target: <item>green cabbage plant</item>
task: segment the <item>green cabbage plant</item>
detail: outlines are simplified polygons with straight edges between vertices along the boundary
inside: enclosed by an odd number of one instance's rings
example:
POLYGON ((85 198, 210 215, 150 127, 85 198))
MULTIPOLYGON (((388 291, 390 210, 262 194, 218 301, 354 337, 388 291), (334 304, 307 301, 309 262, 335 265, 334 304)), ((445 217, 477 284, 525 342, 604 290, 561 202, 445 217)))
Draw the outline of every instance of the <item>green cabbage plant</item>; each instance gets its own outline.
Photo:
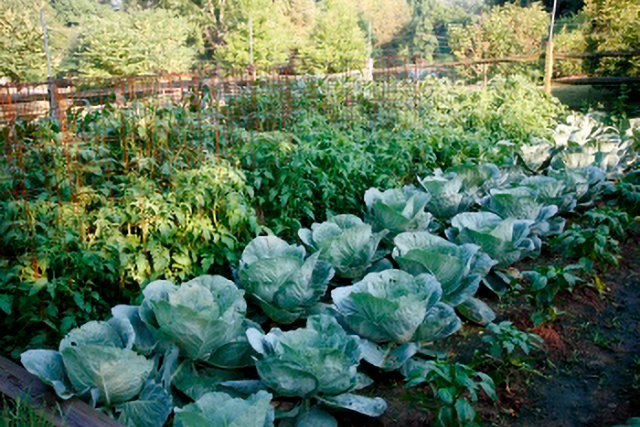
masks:
POLYGON ((374 263, 384 257, 384 252, 378 250, 379 242, 387 235, 388 229, 377 233, 373 232, 372 226, 364 223, 361 219, 353 215, 337 215, 322 223, 314 223, 310 229, 300 229, 297 233, 304 244, 316 251, 320 251, 320 258, 328 260, 335 269, 337 275, 344 278, 353 279, 360 279, 374 263))
POLYGON ((402 269, 414 275, 426 273, 432 274, 441 284, 443 293, 442 301, 454 307, 464 316, 473 321, 483 324, 490 322, 496 317, 492 310, 484 303, 473 297, 479 287, 481 281, 489 272, 496 262, 480 251, 480 247, 473 244, 464 244, 459 246, 442 238, 426 232, 407 232, 399 235, 394 239, 395 247, 391 253, 402 269))
POLYGON ((543 200, 544 198, 539 199, 540 191, 529 187, 521 186, 509 189, 495 189, 491 190, 489 195, 482 199, 482 204, 485 209, 496 214, 504 219, 509 218, 528 220, 534 221, 531 229, 531 233, 541 236, 561 234, 564 228, 565 220, 560 217, 554 217, 558 211, 557 205, 546 205, 543 200))
POLYGON ((371 416, 380 416, 386 408, 386 403, 383 399, 363 397, 350 393, 363 385, 362 376, 356 372, 361 359, 360 339, 356 336, 347 334, 332 316, 324 315, 316 315, 308 318, 306 327, 286 332, 274 327, 266 336, 256 329, 248 329, 247 335, 252 346, 257 353, 256 367, 263 385, 277 395, 304 398, 297 416, 310 423, 314 419, 334 420, 329 415, 316 410, 310 411, 310 403, 314 400, 326 406, 349 409, 371 416))
POLYGON ((154 361, 132 350, 135 340, 135 333, 132 325, 125 320, 114 318, 108 321, 93 321, 71 331, 60 343, 58 351, 50 350, 28 350, 21 355, 21 362, 29 372, 37 376, 44 382, 51 385, 61 398, 66 399, 76 396, 91 401, 93 405, 102 407, 109 412, 113 411, 121 413, 118 419, 123 425, 150 427, 163 425, 172 410, 172 400, 164 388, 154 382, 154 361))
POLYGON ((529 188, 538 192, 536 199, 546 205, 556 205, 560 213, 573 212, 578 203, 576 192, 570 190, 564 181, 548 176, 538 175, 525 178, 518 185, 529 188))
POLYGON ((419 182, 430 197, 426 206, 427 210, 440 219, 448 219, 461 212, 466 211, 473 201, 473 195, 466 190, 463 185, 465 181, 464 177, 455 173, 448 173, 448 174, 437 176, 429 176, 422 179, 418 178, 419 182))
POLYGON ((214 392, 206 393, 195 402, 180 408, 175 407, 175 416, 174 427, 274 427, 275 412, 270 403, 273 396, 265 391, 259 391, 246 399, 236 398, 222 392, 214 392))
POLYGON ((250 323, 246 321, 245 316, 247 307, 243 291, 237 288, 233 282, 221 276, 204 275, 178 286, 166 281, 156 281, 149 284, 143 291, 144 299, 139 312, 142 319, 159 338, 167 343, 175 344, 180 350, 181 355, 191 360, 206 361, 215 366, 223 368, 234 368, 251 365, 251 351, 245 336, 245 330, 250 323))
POLYGON ((390 230, 387 238, 392 238, 401 232, 410 231, 425 231, 433 226, 433 216, 424 210, 431 196, 412 186, 406 186, 402 189, 392 189, 382 192, 375 188, 371 188, 365 192, 364 198, 368 213, 368 217, 373 226, 374 231, 390 230))
POLYGON ((467 212, 456 215, 451 221, 452 227, 446 230, 447 239, 457 244, 474 244, 479 246, 481 250, 497 262, 495 267, 504 268, 528 256, 539 256, 541 247, 541 242, 539 238, 531 234, 531 228, 533 221, 516 219, 511 217, 504 219, 497 215, 489 212, 467 212))
POLYGON ((452 307, 440 302, 442 290, 439 282, 431 274, 421 274, 415 277, 408 273, 400 270, 391 269, 380 272, 370 273, 360 281, 351 286, 337 288, 332 291, 333 302, 340 321, 361 337, 371 341, 363 344, 363 357, 370 363, 378 367, 388 370, 398 369, 409 358, 418 351, 420 342, 442 339, 457 331, 461 326, 461 322, 452 307), (388 343, 385 349, 373 343, 388 343))
POLYGON ((304 247, 289 244, 275 236, 260 236, 251 241, 244 250, 239 265, 237 273, 238 279, 242 288, 259 303, 265 314, 273 320, 280 323, 290 323, 302 317, 306 317, 326 292, 328 285, 334 274, 334 270, 327 261, 319 259, 321 253, 317 252, 305 259, 306 253, 304 247))

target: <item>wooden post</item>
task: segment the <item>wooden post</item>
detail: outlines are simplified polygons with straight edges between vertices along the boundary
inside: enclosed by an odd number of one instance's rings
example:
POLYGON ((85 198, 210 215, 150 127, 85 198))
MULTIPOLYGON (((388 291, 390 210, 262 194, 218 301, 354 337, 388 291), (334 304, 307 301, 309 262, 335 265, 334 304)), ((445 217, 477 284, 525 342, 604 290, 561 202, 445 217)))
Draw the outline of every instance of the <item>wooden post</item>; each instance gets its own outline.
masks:
POLYGON ((554 0, 551 16, 550 23, 549 32, 549 36, 546 48, 545 61, 545 66, 544 87, 545 93, 550 94, 552 87, 553 65, 553 34, 557 4, 558 0, 554 0))

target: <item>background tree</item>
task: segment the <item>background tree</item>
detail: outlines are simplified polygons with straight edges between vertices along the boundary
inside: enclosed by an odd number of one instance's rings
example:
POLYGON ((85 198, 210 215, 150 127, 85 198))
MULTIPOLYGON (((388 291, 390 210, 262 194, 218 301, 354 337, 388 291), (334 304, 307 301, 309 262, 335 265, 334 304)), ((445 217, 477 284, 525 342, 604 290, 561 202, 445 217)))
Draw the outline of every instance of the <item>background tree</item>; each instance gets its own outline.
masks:
POLYGON ((304 71, 315 72, 337 72, 352 69, 361 68, 364 64, 368 51, 368 45, 365 32, 359 25, 358 11, 354 4, 348 0, 321 0, 315 26, 310 34, 309 40, 301 48, 304 71))
POLYGON ((84 76, 97 77, 106 77, 171 72, 187 72, 193 64, 196 54, 196 50, 187 44, 194 30, 187 19, 180 17, 169 11, 161 9, 137 11, 133 13, 125 12, 115 12, 115 16, 104 18, 96 16, 89 17, 80 32, 70 57, 68 66, 70 70, 84 76))
MULTIPOLYGON (((475 23, 451 27, 449 33, 450 37, 449 44, 456 58, 475 60, 490 58, 500 58, 514 56, 538 55, 542 52, 544 38, 548 30, 549 17, 540 3, 534 3, 528 7, 523 7, 513 4, 493 7, 475 23)), ((473 69, 476 74, 490 77, 500 74, 524 74, 534 77, 540 73, 537 64, 502 64, 480 65, 473 69)), ((469 69, 460 69, 461 73, 468 73, 469 69)))
MULTIPOLYGON (((43 32, 40 20, 40 10, 42 3, 38 0, 1 0, 0 5, 0 77, 4 76, 14 81, 43 80, 47 77, 47 61, 44 47, 43 32)), ((45 13, 49 30, 50 50, 52 54, 52 64, 55 72, 63 56, 63 47, 66 43, 64 34, 61 30, 59 24, 54 18, 54 14, 50 7, 45 4, 45 13)))
MULTIPOLYGON (((587 24, 584 28, 588 49, 592 51, 627 51, 640 50, 640 2, 636 0, 586 0, 585 11, 587 24)), ((640 56, 629 58, 606 58, 596 59, 587 62, 587 68, 592 73, 602 75, 640 76, 640 56)))

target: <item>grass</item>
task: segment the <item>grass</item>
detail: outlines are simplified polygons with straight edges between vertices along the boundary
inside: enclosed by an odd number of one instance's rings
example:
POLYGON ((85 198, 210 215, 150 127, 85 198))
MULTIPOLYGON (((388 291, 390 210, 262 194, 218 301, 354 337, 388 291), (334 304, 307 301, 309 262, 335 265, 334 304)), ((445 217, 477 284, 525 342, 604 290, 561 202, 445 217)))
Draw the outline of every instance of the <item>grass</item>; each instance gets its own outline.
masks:
POLYGON ((37 414, 27 401, 19 399, 14 401, 4 399, 0 401, 0 427, 53 427, 53 425, 37 414))

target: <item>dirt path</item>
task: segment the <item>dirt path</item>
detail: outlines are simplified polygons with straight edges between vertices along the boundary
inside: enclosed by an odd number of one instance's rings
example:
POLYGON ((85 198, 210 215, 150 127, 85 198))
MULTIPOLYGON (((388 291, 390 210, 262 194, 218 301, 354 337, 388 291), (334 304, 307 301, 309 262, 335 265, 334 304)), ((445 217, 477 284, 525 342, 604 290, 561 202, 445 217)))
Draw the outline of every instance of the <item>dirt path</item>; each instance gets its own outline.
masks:
POLYGON ((603 298, 592 288, 581 288, 556 305, 565 313, 544 332, 555 337, 549 344, 548 358, 557 367, 544 370, 548 378, 536 380, 528 393, 520 415, 508 425, 551 427, 605 427, 625 422, 631 416, 640 416, 640 235, 630 235, 623 246, 623 256, 619 268, 612 268, 603 275, 604 282, 610 289, 603 298))

